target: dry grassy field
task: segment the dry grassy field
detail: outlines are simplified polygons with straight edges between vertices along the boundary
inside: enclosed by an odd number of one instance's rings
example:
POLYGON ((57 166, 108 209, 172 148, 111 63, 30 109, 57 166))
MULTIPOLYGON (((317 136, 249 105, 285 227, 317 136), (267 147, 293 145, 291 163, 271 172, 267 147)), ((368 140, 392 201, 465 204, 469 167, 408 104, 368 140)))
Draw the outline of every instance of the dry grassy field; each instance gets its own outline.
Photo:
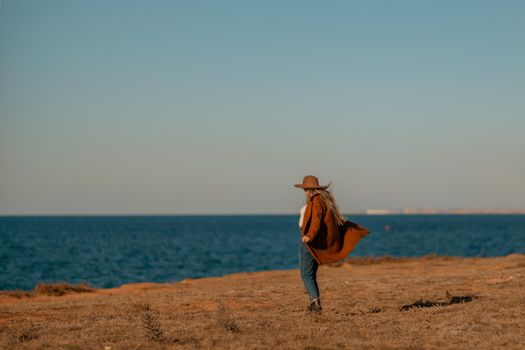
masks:
POLYGON ((92 349, 105 350, 128 349, 479 349, 525 349, 525 255, 514 254, 506 257, 492 258, 462 258, 428 257, 416 259, 354 259, 336 266, 322 266, 319 270, 319 281, 324 309, 322 315, 308 315, 305 311, 307 299, 297 270, 242 273, 218 278, 190 279, 176 283, 158 284, 151 283, 123 285, 119 288, 91 290, 85 286, 41 286, 32 293, 0 293, 0 349, 92 349))

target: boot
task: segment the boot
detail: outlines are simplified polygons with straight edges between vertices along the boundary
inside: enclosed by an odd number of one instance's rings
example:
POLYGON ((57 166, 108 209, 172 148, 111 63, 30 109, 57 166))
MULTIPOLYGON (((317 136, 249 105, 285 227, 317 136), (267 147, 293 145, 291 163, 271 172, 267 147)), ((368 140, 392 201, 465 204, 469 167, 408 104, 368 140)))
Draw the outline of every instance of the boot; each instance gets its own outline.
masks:
POLYGON ((322 312, 322 308, 320 300, 320 298, 318 297, 311 301, 310 305, 308 306, 307 311, 308 313, 319 314, 322 312))

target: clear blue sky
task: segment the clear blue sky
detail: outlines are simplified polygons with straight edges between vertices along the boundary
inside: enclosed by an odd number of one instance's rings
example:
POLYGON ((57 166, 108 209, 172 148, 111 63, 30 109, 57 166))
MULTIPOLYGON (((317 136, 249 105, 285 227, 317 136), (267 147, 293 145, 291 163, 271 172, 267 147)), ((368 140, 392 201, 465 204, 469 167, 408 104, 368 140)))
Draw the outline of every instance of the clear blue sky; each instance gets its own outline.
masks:
POLYGON ((25 1, 3 0, 0 5, 0 214, 193 213, 295 213, 302 204, 303 193, 291 186, 307 174, 316 174, 323 184, 332 180, 336 197, 344 210, 375 208, 456 208, 525 207, 525 1, 135 1, 25 1))

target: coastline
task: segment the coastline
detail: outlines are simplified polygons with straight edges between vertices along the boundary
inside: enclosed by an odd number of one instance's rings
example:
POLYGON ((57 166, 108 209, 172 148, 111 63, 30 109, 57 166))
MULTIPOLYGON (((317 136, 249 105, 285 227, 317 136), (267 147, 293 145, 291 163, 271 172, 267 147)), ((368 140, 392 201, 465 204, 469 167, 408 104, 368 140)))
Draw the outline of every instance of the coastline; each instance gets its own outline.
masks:
POLYGON ((319 270, 319 282, 324 308, 323 315, 313 317, 303 312, 307 299, 297 270, 279 270, 237 273, 223 276, 188 279, 171 283, 137 283, 85 293, 72 293, 61 296, 40 296, 16 298, 0 295, 0 347, 11 348, 125 349, 130 348, 169 349, 218 348, 248 349, 265 348, 443 348, 489 349, 501 347, 516 349, 525 342, 524 317, 525 298, 522 294, 525 278, 525 254, 512 254, 504 257, 473 258, 429 256, 417 258, 357 258, 341 264, 321 266, 319 270), (445 304, 448 299, 470 295, 472 300, 452 305, 445 304), (430 302, 431 307, 414 307, 401 312, 402 307, 419 302, 430 302))

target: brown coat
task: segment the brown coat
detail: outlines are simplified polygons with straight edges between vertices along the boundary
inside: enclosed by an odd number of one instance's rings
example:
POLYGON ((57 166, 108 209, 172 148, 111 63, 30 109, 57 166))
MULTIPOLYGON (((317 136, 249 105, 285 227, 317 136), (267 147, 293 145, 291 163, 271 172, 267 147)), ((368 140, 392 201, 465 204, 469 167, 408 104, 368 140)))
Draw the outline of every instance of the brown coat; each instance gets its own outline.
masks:
POLYGON ((308 236, 311 240, 306 245, 313 256, 319 264, 333 263, 345 258, 355 247, 360 239, 368 234, 368 230, 360 225, 347 221, 341 226, 337 226, 337 220, 331 212, 327 210, 318 195, 314 195, 308 202, 305 211, 301 231, 302 235, 308 236))

